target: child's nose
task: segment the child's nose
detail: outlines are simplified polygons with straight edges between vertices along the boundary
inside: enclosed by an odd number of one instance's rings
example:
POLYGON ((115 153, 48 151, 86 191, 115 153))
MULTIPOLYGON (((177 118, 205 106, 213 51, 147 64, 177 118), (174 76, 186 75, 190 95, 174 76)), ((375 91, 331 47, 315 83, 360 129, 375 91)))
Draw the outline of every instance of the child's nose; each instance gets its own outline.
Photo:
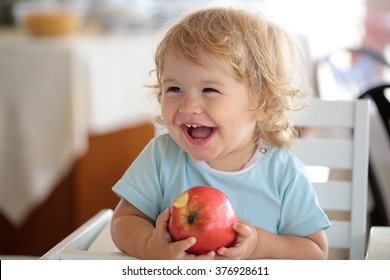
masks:
POLYGON ((201 114, 202 112, 201 100, 198 99, 200 98, 193 96, 188 96, 184 95, 182 101, 180 108, 179 107, 179 112, 183 114, 201 114))

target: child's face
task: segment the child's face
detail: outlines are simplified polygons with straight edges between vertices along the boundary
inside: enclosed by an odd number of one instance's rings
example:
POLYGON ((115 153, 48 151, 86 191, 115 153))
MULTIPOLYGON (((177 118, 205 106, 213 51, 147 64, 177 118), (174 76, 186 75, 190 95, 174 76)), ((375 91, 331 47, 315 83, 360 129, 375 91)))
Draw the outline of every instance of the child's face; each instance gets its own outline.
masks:
POLYGON ((251 99, 247 86, 239 82, 222 66, 206 53, 199 51, 199 61, 201 65, 195 64, 183 58, 173 57, 167 54, 164 60, 162 79, 162 116, 170 134, 177 144, 195 159, 205 161, 213 168, 224 171, 231 171, 240 170, 249 160, 253 154, 255 147, 255 141, 254 134, 256 122, 262 118, 262 112, 256 111, 258 104, 251 99))

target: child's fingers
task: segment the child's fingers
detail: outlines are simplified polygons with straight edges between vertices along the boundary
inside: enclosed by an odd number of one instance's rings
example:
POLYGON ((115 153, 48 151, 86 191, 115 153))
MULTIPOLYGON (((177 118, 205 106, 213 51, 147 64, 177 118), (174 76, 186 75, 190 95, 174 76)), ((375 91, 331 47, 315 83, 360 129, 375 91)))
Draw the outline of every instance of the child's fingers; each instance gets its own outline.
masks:
POLYGON ((245 224, 241 223, 238 222, 233 225, 233 229, 240 235, 245 238, 249 237, 252 233, 252 231, 251 227, 245 224))
POLYGON ((168 226, 169 220, 170 218, 169 209, 168 209, 163 212, 157 217, 155 229, 157 236, 161 239, 163 239, 169 242, 172 242, 172 238, 170 234, 169 235, 168 226))
POLYGON ((242 250, 241 246, 234 246, 236 247, 231 247, 227 248, 223 247, 217 250, 217 254, 225 258, 234 259, 239 258, 242 254, 242 250))
POLYGON ((206 260, 215 259, 215 257, 216 253, 213 251, 211 251, 206 254, 195 256, 191 256, 193 257, 197 260, 206 260))
POLYGON ((186 238, 186 239, 174 242, 172 245, 173 250, 177 252, 183 252, 187 250, 196 243, 196 238, 194 237, 188 237, 190 238, 186 238))
MULTIPOLYGON (((174 248, 175 251, 179 253, 187 251, 188 249, 196 243, 196 238, 194 237, 189 237, 189 238, 179 241, 178 241, 173 244, 174 248)), ((213 251, 208 252, 208 253, 200 255, 194 255, 185 253, 186 255, 185 259, 189 259, 206 260, 214 259, 216 253, 213 251)))
POLYGON ((169 213, 169 209, 166 209, 165 211, 160 214, 157 218, 156 223, 156 229, 160 229, 164 228, 165 229, 167 228, 170 217, 169 213))
POLYGON ((168 223, 170 218, 169 208, 166 209, 166 210, 162 212, 159 216, 164 222, 164 223, 168 223))
POLYGON ((218 255, 226 258, 230 258, 234 259, 239 258, 243 255, 244 251, 243 243, 251 236, 252 232, 252 230, 250 226, 244 223, 243 223, 238 222, 233 225, 233 229, 238 233, 236 240, 232 247, 227 248, 223 247, 217 250, 218 255))

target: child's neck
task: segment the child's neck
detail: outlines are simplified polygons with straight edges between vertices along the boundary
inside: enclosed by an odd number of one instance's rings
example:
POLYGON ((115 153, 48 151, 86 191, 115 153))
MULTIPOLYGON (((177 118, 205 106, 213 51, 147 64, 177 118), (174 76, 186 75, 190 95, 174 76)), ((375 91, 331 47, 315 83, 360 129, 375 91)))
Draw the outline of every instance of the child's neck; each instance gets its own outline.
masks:
POLYGON ((239 153, 234 153, 226 157, 222 160, 218 161, 212 161, 206 163, 212 168, 220 171, 229 172, 239 171, 243 169, 246 165, 252 158, 257 148, 257 147, 256 143, 252 145, 248 145, 243 152, 239 153))

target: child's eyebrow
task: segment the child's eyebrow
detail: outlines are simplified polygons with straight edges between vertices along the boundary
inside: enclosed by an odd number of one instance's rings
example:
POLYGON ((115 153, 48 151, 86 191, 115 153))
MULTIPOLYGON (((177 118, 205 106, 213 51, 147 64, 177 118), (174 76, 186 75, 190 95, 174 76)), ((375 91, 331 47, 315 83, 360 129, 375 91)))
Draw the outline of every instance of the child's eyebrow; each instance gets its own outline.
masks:
POLYGON ((218 85, 222 85, 225 84, 217 80, 206 80, 201 82, 204 84, 218 85))
POLYGON ((176 83, 176 80, 172 78, 165 78, 167 79, 162 79, 162 81, 160 82, 165 83, 176 83))

